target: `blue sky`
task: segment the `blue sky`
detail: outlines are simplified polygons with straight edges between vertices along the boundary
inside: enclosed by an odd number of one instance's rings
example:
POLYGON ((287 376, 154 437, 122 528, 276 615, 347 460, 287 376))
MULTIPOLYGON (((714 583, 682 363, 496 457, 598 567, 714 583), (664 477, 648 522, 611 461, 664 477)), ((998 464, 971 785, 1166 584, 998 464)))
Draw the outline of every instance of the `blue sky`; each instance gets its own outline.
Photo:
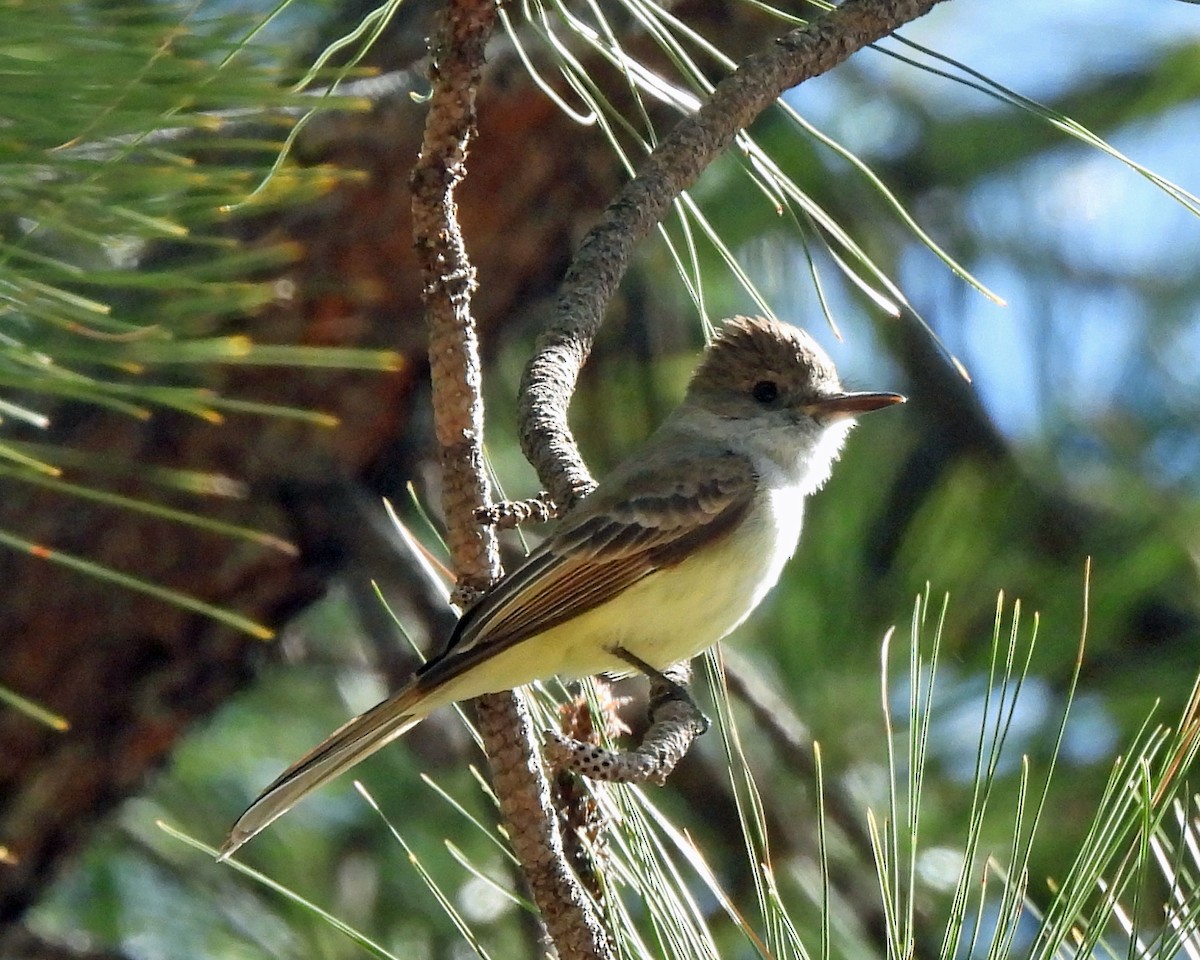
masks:
MULTIPOLYGON (((1166 316, 1147 294, 1190 285, 1200 259, 1200 219, 1127 166, 1064 136, 1062 145, 975 187, 965 198, 966 228, 987 252, 966 266, 1006 300, 1005 308, 960 289, 931 256, 916 249, 904 262, 902 284, 949 344, 970 368, 980 395, 1002 431, 1031 447, 1060 445, 1105 470, 1121 453, 1100 433, 1124 418, 1175 427, 1151 444, 1141 469, 1162 486, 1195 485, 1200 466, 1200 439, 1191 425, 1195 387, 1200 384, 1200 307, 1194 297, 1181 313, 1166 316)), ((987 3, 980 0, 953 0, 904 30, 905 37, 948 55, 1033 99, 1050 100, 1087 78, 1152 63, 1180 44, 1200 44, 1200 6, 1174 0, 987 3)), ((836 74, 799 88, 793 100, 807 118, 867 157, 885 157, 905 141, 905 121, 890 108, 888 99, 841 87, 836 74)), ((1152 122, 1133 124, 1108 134, 1113 147, 1194 194, 1200 193, 1200 103, 1191 103, 1152 122)), ((854 69, 883 91, 895 91, 942 116, 1014 110, 961 86, 876 53, 866 52, 854 59, 854 69)), ((861 362, 838 359, 853 371, 861 362)))

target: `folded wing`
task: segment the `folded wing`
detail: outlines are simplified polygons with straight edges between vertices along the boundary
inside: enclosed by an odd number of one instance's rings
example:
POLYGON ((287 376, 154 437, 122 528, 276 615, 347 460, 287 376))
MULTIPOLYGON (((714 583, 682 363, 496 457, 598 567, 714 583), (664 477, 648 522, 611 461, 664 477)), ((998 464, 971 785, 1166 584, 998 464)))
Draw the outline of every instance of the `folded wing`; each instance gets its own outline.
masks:
POLYGON ((705 544, 725 536, 740 523, 753 501, 757 478, 748 460, 733 453, 718 453, 667 466, 636 467, 614 477, 560 522, 556 532, 461 619, 444 652, 424 667, 419 678, 422 685, 439 684, 457 676, 489 656, 600 606, 648 575, 674 565, 705 544))

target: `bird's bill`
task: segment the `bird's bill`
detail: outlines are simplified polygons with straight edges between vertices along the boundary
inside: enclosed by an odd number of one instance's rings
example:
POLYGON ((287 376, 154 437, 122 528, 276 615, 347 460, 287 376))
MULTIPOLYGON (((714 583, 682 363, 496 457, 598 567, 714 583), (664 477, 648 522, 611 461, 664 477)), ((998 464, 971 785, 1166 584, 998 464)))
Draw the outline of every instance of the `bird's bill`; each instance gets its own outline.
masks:
POLYGON ((852 417, 906 402, 906 397, 895 393, 885 392, 849 392, 826 397, 808 405, 810 412, 832 420, 852 417))

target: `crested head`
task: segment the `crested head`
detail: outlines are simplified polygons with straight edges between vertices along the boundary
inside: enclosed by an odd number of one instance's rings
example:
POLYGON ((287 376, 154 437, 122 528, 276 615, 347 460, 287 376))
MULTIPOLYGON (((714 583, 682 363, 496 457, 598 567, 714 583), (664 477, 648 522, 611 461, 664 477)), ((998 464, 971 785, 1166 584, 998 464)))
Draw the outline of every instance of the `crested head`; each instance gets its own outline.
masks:
POLYGON ((810 335, 799 328, 761 317, 736 317, 724 322, 706 352, 689 385, 688 398, 716 412, 736 417, 738 410, 754 411, 774 404, 803 405, 840 393, 842 389, 835 367, 829 357, 810 335))
POLYGON ((672 429, 699 432, 751 457, 758 469, 777 468, 781 481, 798 487, 803 493, 812 492, 823 484, 857 415, 902 402, 904 398, 892 393, 853 393, 844 391, 832 361, 811 336, 799 328, 759 317, 736 317, 725 322, 709 346, 688 387, 686 399, 675 415, 672 429))

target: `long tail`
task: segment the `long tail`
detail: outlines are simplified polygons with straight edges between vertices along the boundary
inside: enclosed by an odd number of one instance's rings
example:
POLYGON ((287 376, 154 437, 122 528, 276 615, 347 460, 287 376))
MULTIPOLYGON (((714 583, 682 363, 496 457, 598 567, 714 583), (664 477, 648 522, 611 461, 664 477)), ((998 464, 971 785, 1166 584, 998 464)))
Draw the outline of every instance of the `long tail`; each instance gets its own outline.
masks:
POLYGON ((324 741, 286 770, 260 794, 234 824, 219 853, 220 860, 228 858, 245 843, 290 809, 304 797, 406 732, 422 720, 435 705, 429 702, 428 692, 417 681, 339 728, 324 741))

